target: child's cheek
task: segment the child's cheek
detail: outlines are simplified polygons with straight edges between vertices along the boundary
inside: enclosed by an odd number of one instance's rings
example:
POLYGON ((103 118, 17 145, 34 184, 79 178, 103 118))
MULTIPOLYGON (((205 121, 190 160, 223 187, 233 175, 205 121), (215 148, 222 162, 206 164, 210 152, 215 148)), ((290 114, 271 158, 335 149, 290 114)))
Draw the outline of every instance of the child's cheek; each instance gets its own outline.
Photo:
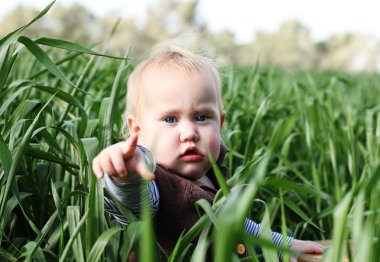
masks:
POLYGON ((210 138, 208 147, 210 151, 211 154, 215 160, 218 158, 220 151, 220 137, 219 133, 212 133, 211 135, 210 133, 210 138))

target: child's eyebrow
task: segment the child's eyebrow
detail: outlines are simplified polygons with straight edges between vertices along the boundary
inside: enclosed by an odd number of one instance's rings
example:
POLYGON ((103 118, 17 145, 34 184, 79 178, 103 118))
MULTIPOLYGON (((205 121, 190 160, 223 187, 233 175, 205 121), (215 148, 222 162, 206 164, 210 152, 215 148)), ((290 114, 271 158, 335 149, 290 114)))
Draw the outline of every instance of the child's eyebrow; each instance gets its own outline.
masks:
POLYGON ((206 115, 210 117, 213 117, 217 115, 217 111, 211 107, 201 107, 203 108, 197 108, 199 109, 195 110, 195 113, 193 114, 202 114, 206 115))
POLYGON ((199 105, 195 107, 195 110, 198 111, 206 111, 215 112, 216 109, 214 104, 209 103, 206 103, 199 105))
POLYGON ((174 108, 169 108, 161 111, 157 111, 160 116, 175 115, 179 113, 180 111, 180 109, 176 108, 172 107, 174 108))

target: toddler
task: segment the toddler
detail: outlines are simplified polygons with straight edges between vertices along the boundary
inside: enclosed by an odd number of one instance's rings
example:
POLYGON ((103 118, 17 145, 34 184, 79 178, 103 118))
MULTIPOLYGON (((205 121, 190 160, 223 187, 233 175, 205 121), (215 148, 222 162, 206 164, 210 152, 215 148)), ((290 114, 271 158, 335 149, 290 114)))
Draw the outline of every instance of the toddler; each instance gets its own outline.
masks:
MULTIPOLYGON (((158 47, 149 58, 137 66, 129 78, 126 108, 126 122, 129 134, 128 138, 101 151, 93 161, 93 170, 98 179, 104 179, 104 186, 125 206, 137 216, 140 215, 141 204, 140 195, 142 190, 150 197, 153 213, 157 238, 162 247, 170 254, 182 232, 192 227, 199 217, 195 207, 195 202, 200 199, 205 199, 211 203, 219 188, 208 157, 214 158, 223 175, 227 175, 227 168, 221 164, 227 150, 221 143, 221 131, 225 116, 221 95, 221 83, 220 76, 210 60, 171 43, 167 43, 158 47), (150 181, 146 188, 140 188, 142 178, 150 181)), ((287 242, 290 247, 304 253, 323 253, 323 246, 313 242, 299 240, 288 237, 287 242)), ((106 197, 105 201, 107 210, 112 213, 121 224, 128 225, 126 218, 121 215, 113 202, 106 197)), ((258 235, 260 225, 246 218, 244 227, 249 234, 258 235)), ((282 245, 282 234, 272 232, 272 239, 277 245, 282 245)), ((297 261, 292 257, 292 261, 297 261)))

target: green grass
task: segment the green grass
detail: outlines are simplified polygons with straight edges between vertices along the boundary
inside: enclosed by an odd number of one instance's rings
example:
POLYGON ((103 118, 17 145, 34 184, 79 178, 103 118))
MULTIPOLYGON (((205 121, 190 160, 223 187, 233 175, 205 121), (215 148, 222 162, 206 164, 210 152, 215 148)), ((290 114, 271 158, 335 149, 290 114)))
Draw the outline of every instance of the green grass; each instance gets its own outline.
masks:
MULTIPOLYGON (((326 261, 339 261, 348 239, 356 243, 356 261, 380 261, 380 210, 378 202, 380 198, 380 76, 376 74, 363 74, 347 75, 339 72, 287 71, 254 65, 249 69, 227 68, 222 70, 224 78, 223 95, 227 116, 222 138, 230 151, 226 160, 231 170, 229 180, 220 182, 223 186, 212 205, 200 200, 198 209, 205 211, 198 223, 178 241, 175 251, 167 260, 176 261, 202 261, 208 248, 214 249, 217 261, 233 260, 234 244, 243 240, 248 246, 261 245, 264 249, 263 257, 270 262, 276 248, 265 237, 267 230, 258 238, 247 237, 241 229, 246 215, 269 226, 273 230, 302 239, 320 240, 333 239, 335 245, 326 253, 326 261)), ((104 213, 102 184, 92 174, 90 160, 104 147, 122 139, 121 132, 127 79, 133 67, 128 58, 116 57, 92 50, 106 48, 99 46, 88 48, 67 41, 47 38, 31 39, 22 35, 23 26, 0 40, 0 241, 0 260, 97 261, 126 261, 130 252, 137 251, 150 261, 159 258, 149 211, 145 209, 143 221, 134 221, 128 228, 121 228, 114 220, 104 213)), ((258 261, 258 257, 252 254, 251 260, 258 261)), ((36 19, 48 11, 48 6, 36 19)))

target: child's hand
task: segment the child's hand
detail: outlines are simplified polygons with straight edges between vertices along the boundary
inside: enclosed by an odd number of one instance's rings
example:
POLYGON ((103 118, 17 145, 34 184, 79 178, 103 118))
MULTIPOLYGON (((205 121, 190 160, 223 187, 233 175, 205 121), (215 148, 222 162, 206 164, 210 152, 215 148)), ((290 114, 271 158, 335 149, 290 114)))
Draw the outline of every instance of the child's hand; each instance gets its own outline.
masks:
MULTIPOLYGON (((308 241, 304 241, 296 239, 294 239, 291 244, 290 246, 291 248, 300 252, 304 254, 323 254, 324 250, 324 245, 321 244, 316 242, 308 241)), ((302 257, 301 255, 298 259, 298 261, 295 257, 291 257, 290 260, 291 262, 295 262, 300 261, 298 262, 306 261, 302 259, 302 257)))
POLYGON ((138 149, 137 144, 137 135, 135 134, 130 136, 127 140, 110 146, 101 151, 93 160, 92 165, 93 171, 95 175, 98 179, 102 179, 104 174, 107 173, 110 177, 118 182, 125 182, 131 179, 136 177, 136 174, 148 180, 154 179, 154 175, 149 171, 144 160, 143 153, 138 149))

